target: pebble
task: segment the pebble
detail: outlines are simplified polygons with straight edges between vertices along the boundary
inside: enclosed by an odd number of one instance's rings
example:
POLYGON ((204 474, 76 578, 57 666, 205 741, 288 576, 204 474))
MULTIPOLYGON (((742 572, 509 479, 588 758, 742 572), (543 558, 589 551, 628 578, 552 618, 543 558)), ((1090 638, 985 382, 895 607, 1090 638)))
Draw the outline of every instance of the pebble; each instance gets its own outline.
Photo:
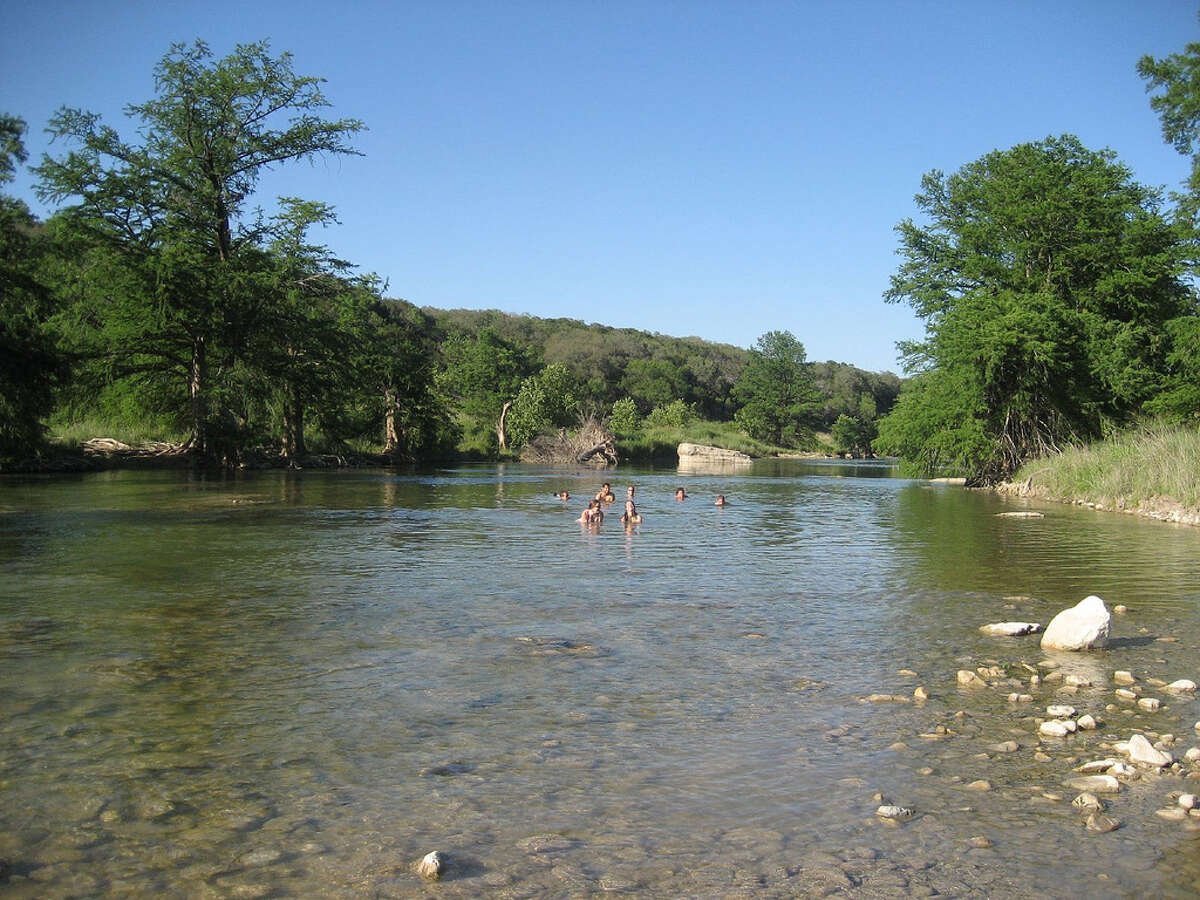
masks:
POLYGON ((1185 754, 1185 759, 1192 762, 1200 760, 1200 748, 1192 747, 1187 750, 1185 754))
POLYGON ((1072 801, 1072 805, 1084 809, 1102 810, 1104 807, 1104 802, 1093 793, 1084 791, 1077 795, 1072 801))
POLYGON ((1096 774, 1106 772, 1120 761, 1112 757, 1103 759, 1090 761, 1076 767, 1075 771, 1085 774, 1096 774))
POLYGON ((919 686, 913 690, 913 698, 920 701, 927 700, 929 696, 928 692, 924 686, 919 686))
POLYGON ((967 670, 958 670, 956 677, 958 684, 967 687, 977 688, 986 686, 986 682, 977 673, 967 670))
POLYGON ((1138 700, 1137 705, 1144 710, 1152 712, 1156 711, 1160 708, 1161 702, 1158 698, 1145 697, 1138 700))
POLYGON ((1066 719, 1074 716, 1076 712, 1075 707, 1068 705, 1052 705, 1047 707, 1047 714, 1054 718, 1066 719))
POLYGON ((1123 700, 1133 701, 1137 699, 1137 694, 1131 690, 1123 688, 1119 688, 1114 691, 1116 697, 1123 700))
POLYGON ((1188 818, 1188 811, 1177 806, 1172 808, 1160 809, 1155 811, 1156 815, 1162 818, 1173 821, 1182 821, 1188 818))
POLYGON ((974 836, 968 839, 968 844, 974 848, 985 849, 990 848, 994 845, 989 839, 983 836, 974 836))
POLYGON ((1095 794, 1117 793, 1121 790, 1121 785, 1117 778, 1108 774, 1098 774, 1072 778, 1065 781, 1063 785, 1081 792, 1087 792, 1095 794))
POLYGON ((1092 680, 1085 676, 1069 674, 1064 677, 1065 684, 1076 687, 1088 687, 1093 686, 1092 680))
POLYGON ((880 805, 876 811, 876 815, 880 818, 899 821, 911 819, 915 813, 913 809, 905 807, 893 805, 880 805))
POLYGON ((1126 744, 1124 750, 1133 762, 1158 767, 1164 767, 1170 765, 1174 759, 1170 754, 1155 748, 1143 734, 1134 734, 1126 744))
POLYGON ((1028 694, 1022 694, 1013 692, 1008 695, 1008 701, 1012 703, 1031 703, 1034 699, 1032 695, 1028 694))
POLYGON ((1116 684, 1126 685, 1135 683, 1135 678, 1129 671, 1121 670, 1114 671, 1113 680, 1116 684))
POLYGON ((1097 721, 1091 714, 1085 714, 1078 719, 1077 722, 1078 727, 1082 730, 1094 730, 1099 726, 1097 721))
POLYGON ((1179 679, 1167 685, 1165 689, 1176 692, 1195 692, 1197 688, 1195 682, 1187 679, 1179 679))
POLYGON ((966 785, 966 789, 980 791, 989 791, 993 788, 990 782, 985 779, 978 779, 966 785))
POLYGON ((996 744, 990 745, 988 749, 994 752, 1010 753, 1020 750, 1020 744, 1014 740, 1009 740, 996 744))
POLYGON ((1039 733, 1046 736, 1055 737, 1063 737, 1076 731, 1077 727, 1076 723, 1072 720, 1052 719, 1044 722, 1039 725, 1039 733))
POLYGON ((1178 805, 1185 810, 1194 810, 1200 803, 1198 800, 1197 795, 1189 793, 1183 793, 1178 799, 1178 805))
POLYGON ((1107 833, 1115 830, 1120 827, 1120 822, 1108 816, 1099 814, 1093 814, 1086 819, 1086 828, 1090 831, 1101 833, 1107 833))
POLYGON ((1117 604, 1112 607, 1112 612, 1116 614, 1126 614, 1128 610, 1127 606, 1123 604, 1117 604))

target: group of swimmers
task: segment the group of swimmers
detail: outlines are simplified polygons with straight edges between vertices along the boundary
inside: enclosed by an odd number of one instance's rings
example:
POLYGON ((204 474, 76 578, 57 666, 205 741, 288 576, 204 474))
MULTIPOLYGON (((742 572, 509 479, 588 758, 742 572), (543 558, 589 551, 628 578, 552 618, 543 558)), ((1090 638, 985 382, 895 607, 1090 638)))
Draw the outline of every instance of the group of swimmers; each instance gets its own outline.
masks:
MULTIPOLYGON (((589 500, 588 505, 582 512, 578 520, 582 524, 588 526, 597 526, 603 523, 605 506, 614 502, 616 498, 612 491, 610 483, 604 482, 595 497, 589 500)), ((628 528, 642 523, 643 518, 637 511, 635 500, 635 486, 631 484, 627 488, 624 513, 620 517, 620 522, 628 528)), ((675 501, 681 501, 689 499, 684 487, 678 487, 675 491, 675 501)), ((728 503, 723 494, 719 494, 715 502, 716 506, 723 507, 728 503)), ((570 499, 570 493, 564 490, 554 495, 565 502, 570 499)))

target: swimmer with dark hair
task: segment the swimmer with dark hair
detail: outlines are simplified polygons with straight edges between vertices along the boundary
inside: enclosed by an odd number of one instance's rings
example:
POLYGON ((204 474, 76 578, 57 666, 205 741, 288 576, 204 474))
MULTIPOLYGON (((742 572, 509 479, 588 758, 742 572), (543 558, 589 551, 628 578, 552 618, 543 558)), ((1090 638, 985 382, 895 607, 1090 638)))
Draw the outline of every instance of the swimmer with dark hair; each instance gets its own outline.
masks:
POLYGON ((632 499, 627 499, 625 503, 625 510, 620 519, 623 524, 627 526, 642 524, 643 518, 637 511, 635 503, 632 499))
POLYGON ((719 494, 714 504, 719 507, 723 507, 727 505, 727 500, 723 494, 719 494))
POLYGON ((601 524, 603 519, 603 514, 600 501, 594 498, 588 501, 588 506, 582 513, 578 521, 582 524, 588 526, 596 526, 601 524))
POLYGON ((611 503, 615 501, 615 496, 611 489, 611 485, 607 482, 602 484, 601 490, 597 493, 596 498, 599 501, 603 503, 611 503))
POLYGON ((687 499, 687 495, 685 489, 682 487, 678 487, 675 492, 675 500, 680 501, 687 499))
POLYGON ((566 490, 555 493, 554 496, 559 499, 565 501, 570 499, 570 492, 566 490))

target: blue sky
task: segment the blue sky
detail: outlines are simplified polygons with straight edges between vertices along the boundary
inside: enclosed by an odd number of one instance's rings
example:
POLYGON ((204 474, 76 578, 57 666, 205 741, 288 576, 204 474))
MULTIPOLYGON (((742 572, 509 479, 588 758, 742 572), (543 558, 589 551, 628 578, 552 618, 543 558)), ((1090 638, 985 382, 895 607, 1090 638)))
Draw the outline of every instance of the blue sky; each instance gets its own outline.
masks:
MULTIPOLYGON (((894 343, 921 335, 921 322, 880 298, 897 266, 895 224, 916 213, 912 199, 926 170, 954 170, 990 151, 1052 134, 1075 133, 1088 147, 1113 149, 1143 183, 1174 188, 1186 177, 1187 161, 1164 144, 1134 64, 1144 52, 1162 57, 1200 38, 1196 6, 1183 0, 1096 0, 957 2, 703 2, 466 2, 304 2, 0 0, 0 109, 26 119, 31 161, 66 148, 47 145, 42 129, 60 104, 89 109, 132 138, 122 107, 153 96, 152 69, 172 42, 205 39, 220 56, 239 44, 267 38, 276 52, 291 51, 296 72, 324 77, 332 116, 361 118, 369 128, 355 143, 365 155, 292 166, 262 181, 260 199, 287 193, 334 204, 342 224, 319 236, 345 258, 388 279, 388 294, 425 306, 485 308, 595 322, 749 346, 767 330, 788 329, 804 343, 809 359, 845 361, 871 370, 899 370, 894 343)), ((26 174, 9 188, 40 212, 26 174)))

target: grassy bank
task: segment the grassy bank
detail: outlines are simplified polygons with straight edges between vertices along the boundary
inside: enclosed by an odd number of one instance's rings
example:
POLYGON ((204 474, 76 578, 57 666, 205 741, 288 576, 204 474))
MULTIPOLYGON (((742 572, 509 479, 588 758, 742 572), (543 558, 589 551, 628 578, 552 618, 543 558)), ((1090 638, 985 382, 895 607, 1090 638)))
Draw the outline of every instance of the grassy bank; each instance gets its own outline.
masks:
POLYGON ((1095 505, 1100 508, 1120 510, 1200 524, 1200 429, 1154 424, 1125 432, 1087 447, 1073 448, 1053 457, 1039 459, 1026 464, 1015 474, 1009 490, 1058 501, 1095 505))

